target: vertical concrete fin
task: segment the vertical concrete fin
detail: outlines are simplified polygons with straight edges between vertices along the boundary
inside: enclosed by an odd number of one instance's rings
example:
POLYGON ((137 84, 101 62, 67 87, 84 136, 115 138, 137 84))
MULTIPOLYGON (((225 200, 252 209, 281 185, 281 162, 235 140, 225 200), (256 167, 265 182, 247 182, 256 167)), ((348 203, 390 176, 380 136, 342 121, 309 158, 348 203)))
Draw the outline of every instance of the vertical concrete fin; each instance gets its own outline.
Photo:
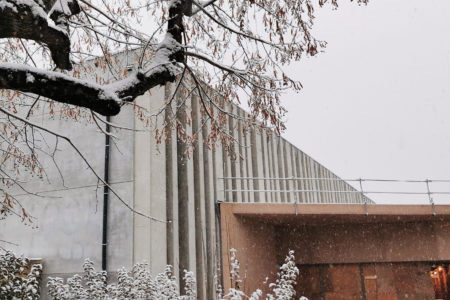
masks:
MULTIPOLYGON (((173 163, 173 149, 174 145, 173 141, 173 137, 176 137, 175 133, 173 129, 169 129, 166 143, 165 148, 166 148, 165 155, 166 166, 165 170, 166 180, 166 218, 167 222, 166 227, 167 232, 166 243, 167 250, 166 254, 167 258, 167 264, 173 266, 174 266, 175 262, 174 247, 174 193, 173 188, 174 184, 173 163)), ((166 102, 172 94, 171 89, 171 85, 167 84, 165 87, 165 96, 166 102)), ((165 120, 167 124, 172 117, 172 109, 165 109, 165 120)))
MULTIPOLYGON (((237 129, 238 147, 239 151, 238 152, 239 172, 239 176, 242 178, 248 176, 244 171, 245 167, 245 155, 243 151, 243 145, 242 120, 237 120, 237 129)), ((238 194, 240 194, 240 202, 245 202, 246 197, 246 193, 244 191, 247 187, 246 186, 246 180, 240 178, 239 183, 239 188, 243 191, 238 194)), ((241 119, 243 116, 243 110, 238 108, 236 113, 241 119)))
MULTIPOLYGON (((261 148, 262 164, 261 162, 262 172, 261 177, 266 178, 268 177, 268 172, 266 164, 267 154, 267 143, 266 130, 262 128, 260 136, 261 148)), ((268 190, 268 181, 264 179, 264 180, 261 181, 261 187, 264 191, 268 190)), ((264 192, 264 202, 270 202, 270 193, 264 192)))
POLYGON ((238 196, 236 191, 237 189, 237 182, 236 178, 237 176, 236 167, 237 157, 236 148, 237 146, 235 142, 236 137, 235 132, 234 123, 235 121, 233 116, 234 112, 234 107, 232 103, 231 102, 228 106, 228 111, 231 115, 228 115, 228 133, 233 140, 231 141, 229 157, 231 176, 232 177, 231 182, 231 189, 233 190, 231 194, 233 203, 238 201, 238 196))
POLYGON ((201 143, 198 142, 199 138, 200 128, 199 106, 197 97, 192 97, 191 105, 192 111, 192 129, 194 137, 193 148, 193 166, 194 188, 194 208, 195 214, 194 218, 195 226, 195 257, 196 271, 197 291, 197 295, 200 300, 205 300, 204 286, 205 283, 204 270, 203 242, 204 242, 203 235, 202 200, 201 185, 201 179, 202 179, 200 167, 200 153, 201 143))
POLYGON ((280 178, 280 180, 278 180, 279 184, 280 195, 280 199, 282 203, 286 202, 286 195, 285 191, 286 189, 285 180, 283 180, 281 178, 285 177, 284 173, 284 169, 283 150, 282 139, 279 135, 277 138, 277 154, 278 174, 277 173, 279 179, 280 178))
POLYGON ((178 108, 176 113, 177 125, 177 179, 178 201, 178 227, 179 249, 179 268, 180 288, 182 293, 185 292, 184 288, 185 284, 183 279, 184 275, 184 270, 191 270, 189 259, 190 255, 189 236, 189 200, 188 177, 188 165, 186 149, 187 150, 183 135, 186 130, 186 121, 185 123, 186 110, 185 103, 181 97, 177 97, 177 106, 178 108))
MULTIPOLYGON (((251 148, 252 170, 252 177, 254 178, 258 178, 259 176, 258 163, 258 159, 256 134, 256 130, 253 125, 250 129, 251 148)), ((259 180, 255 179, 253 181, 253 189, 257 191, 259 190, 260 184, 259 180)), ((260 202, 260 194, 259 192, 255 192, 254 193, 254 202, 260 202)))

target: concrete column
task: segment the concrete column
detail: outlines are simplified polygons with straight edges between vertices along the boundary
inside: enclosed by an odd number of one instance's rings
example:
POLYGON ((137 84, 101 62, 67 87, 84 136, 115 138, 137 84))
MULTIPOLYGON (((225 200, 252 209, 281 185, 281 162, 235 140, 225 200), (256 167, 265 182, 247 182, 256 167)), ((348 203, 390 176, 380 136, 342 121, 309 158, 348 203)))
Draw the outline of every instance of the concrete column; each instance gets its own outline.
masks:
MULTIPOLYGON (((315 173, 313 168, 312 159, 308 156, 306 156, 306 162, 309 178, 315 178, 315 173)), ((310 192, 311 199, 311 203, 318 203, 317 198, 318 200, 317 193, 315 192, 310 192)), ((316 190, 317 188, 317 186, 315 180, 308 180, 308 181, 310 185, 310 190, 316 190)))
MULTIPOLYGON (((251 144, 250 133, 251 128, 247 128, 244 135, 244 141, 245 151, 244 149, 245 157, 246 177, 250 178, 253 176, 252 167, 251 149, 250 151, 251 144)), ((249 179, 247 179, 247 191, 248 189, 247 196, 248 202, 253 202, 253 193, 249 192, 253 189, 253 180, 249 179)))
MULTIPOLYGON (((276 190, 276 185, 275 187, 276 182, 272 179, 276 176, 274 175, 275 169, 275 167, 273 143, 273 135, 274 135, 273 131, 269 131, 268 150, 268 155, 269 177, 271 178, 270 182, 269 187, 272 191, 276 190)), ((271 202, 277 202, 276 196, 277 197, 275 192, 271 192, 271 202)))
MULTIPOLYGON (((166 179, 165 175, 155 171, 160 170, 164 172, 166 163, 165 146, 158 144, 156 139, 152 136, 151 138, 150 151, 146 153, 151 157, 150 180, 151 191, 150 198, 151 216, 161 216, 158 218, 163 218, 166 214, 166 179)), ((166 264, 166 255, 167 251, 166 246, 166 223, 152 220, 150 229, 151 239, 151 259, 150 264, 153 275, 154 274, 164 271, 166 264)), ((160 87, 154 94, 160 102, 153 102, 152 111, 155 111, 163 105, 164 97, 164 88, 160 87)), ((160 128, 163 126, 164 118, 159 118, 156 123, 156 127, 160 128)))
MULTIPOLYGON (((302 168, 300 159, 301 159, 299 151, 296 148, 295 155, 295 160, 296 172, 296 176, 297 178, 301 178, 303 177, 302 172, 302 168)), ((298 192, 297 195, 299 204, 300 203, 306 203, 305 198, 305 193, 301 192, 298 192)), ((302 190, 304 190, 304 181, 302 180, 297 180, 297 184, 296 188, 301 191, 302 190)))
MULTIPOLYGON (((252 168, 252 177, 257 178, 259 177, 258 162, 257 144, 256 135, 256 129, 253 127, 250 128, 251 146, 252 168)), ((260 186, 260 184, 259 180, 254 179, 253 182, 253 189, 255 190, 259 190, 260 186)), ((254 202, 260 202, 260 193, 258 192, 254 192, 254 202)))
MULTIPOLYGON (((328 177, 334 180, 330 181, 330 183, 329 187, 330 191, 335 191, 335 185, 336 181, 334 179, 335 179, 335 175, 331 172, 328 172, 328 177)), ((329 193, 331 201, 334 203, 338 203, 338 198, 336 197, 336 193, 331 192, 329 193)))
MULTIPOLYGON (((260 136, 261 148, 262 162, 261 166, 262 172, 261 177, 267 178, 268 177, 268 172, 266 164, 267 152, 267 138, 265 130, 263 129, 260 136)), ((266 179, 261 182, 262 187, 265 191, 269 189, 269 183, 266 179)), ((265 201, 263 202, 270 202, 270 193, 265 192, 264 195, 265 201)))
POLYGON ((214 289, 215 268, 214 267, 214 249, 215 247, 213 235, 214 229, 214 199, 211 197, 212 191, 210 183, 215 179, 210 180, 213 173, 213 164, 210 158, 211 154, 211 150, 208 149, 207 141, 208 131, 208 123, 204 121, 205 125, 202 129, 203 154, 204 194, 205 225, 206 235, 206 283, 205 281, 206 289, 206 299, 213 299, 215 294, 214 289))
MULTIPOLYGON (((236 173, 236 149, 235 140, 231 141, 229 157, 230 157, 230 162, 231 178, 232 176, 231 183, 231 188, 233 191, 231 194, 233 202, 237 202, 237 198, 238 198, 236 190, 237 190, 236 173)), ((235 121, 232 115, 234 110, 232 104, 228 104, 228 110, 230 114, 228 117, 228 132, 230 136, 234 139, 236 138, 235 134, 234 125, 234 121, 235 121)))
POLYGON ((218 146, 213 148, 212 153, 212 172, 214 204, 214 233, 213 237, 214 249, 214 258, 215 256, 214 265, 214 274, 218 273, 219 278, 222 278, 221 273, 223 269, 222 262, 222 255, 221 238, 220 212, 220 208, 219 204, 215 204, 224 197, 219 194, 224 194, 219 190, 223 190, 223 181, 217 181, 218 176, 221 172, 219 164, 217 161, 220 161, 220 149, 216 149, 221 145, 215 144, 218 146))
MULTIPOLYGON (((146 215, 150 215, 150 173, 151 167, 150 162, 151 158, 148 150, 151 144, 150 140, 152 137, 149 129, 145 127, 141 120, 135 120, 135 128, 140 131, 135 131, 134 167, 134 178, 135 176, 134 186, 135 194, 134 209, 146 215), (142 151, 139 149, 147 149, 147 151, 142 151)), ((151 227, 150 220, 138 215, 134 215, 134 222, 133 257, 134 255, 133 264, 145 261, 151 262, 150 251, 151 253, 151 227)), ((149 110, 149 101, 142 101, 150 99, 138 98, 136 103, 149 110)))
MULTIPOLYGON (((321 180, 316 180, 317 185, 317 189, 321 192, 318 192, 319 200, 320 203, 324 203, 325 201, 324 192, 322 192, 324 189, 324 182, 321 180)), ((320 178, 322 177, 320 167, 316 161, 315 160, 311 160, 313 161, 313 165, 315 172, 315 178, 320 178)))
POLYGON ((202 178, 201 174, 200 157, 201 145, 198 141, 199 134, 201 130, 199 122, 200 123, 198 99, 196 97, 192 97, 191 103, 192 113, 192 127, 193 135, 197 135, 197 139, 193 143, 193 163, 194 197, 194 207, 195 215, 194 219, 195 223, 195 258, 196 268, 197 290, 197 297, 201 300, 205 300, 205 294, 204 288, 205 280, 204 271, 203 238, 203 228, 202 207, 203 205, 202 200, 201 184, 202 178))
MULTIPOLYGON (((165 145, 166 150, 165 153, 166 159, 165 157, 166 165, 165 171, 166 179, 166 218, 167 222, 166 227, 167 234, 166 247, 167 251, 166 253, 167 259, 166 264, 173 266, 175 265, 174 240, 174 183, 173 160, 174 162, 173 153, 173 149, 174 145, 173 141, 173 137, 175 137, 175 133, 171 128, 167 133, 167 141, 165 145)), ((173 118, 171 108, 165 109, 165 120, 167 124, 173 118)), ((167 84, 165 87, 165 97, 166 101, 170 98, 172 94, 171 89, 171 85, 167 84)))
MULTIPOLYGON (((291 175, 294 177, 299 177, 299 173, 298 172, 296 156, 297 150, 291 143, 290 146, 290 157, 292 173, 291 175)), ((293 180, 292 183, 292 189, 297 191, 291 195, 294 197, 293 202, 295 202, 299 203, 300 201, 299 193, 297 192, 300 189, 298 180, 293 180)))
MULTIPOLYGON (((325 194, 326 202, 329 203, 333 203, 333 200, 330 193, 329 194, 331 183, 331 182, 332 181, 328 180, 324 182, 325 184, 324 189, 325 187, 325 194)), ((326 169, 321 166, 322 171, 323 169, 323 174, 324 178, 330 178, 330 172, 326 169)))
MULTIPOLYGON (((304 160, 307 174, 308 179, 313 177, 313 175, 311 167, 311 162, 308 155, 307 157, 306 153, 304 156, 304 160)), ((316 203, 316 197, 315 192, 309 192, 309 203, 316 203)), ((313 181, 311 180, 309 180, 307 181, 308 185, 308 190, 314 190, 315 186, 313 181)))
MULTIPOLYGON (((330 203, 334 203, 336 202, 334 198, 332 193, 330 191, 331 191, 333 190, 332 186, 334 182, 334 181, 329 180, 328 182, 327 180, 327 191, 329 191, 328 193, 327 194, 328 197, 327 198, 330 203)), ((328 170, 326 168, 326 177, 330 179, 332 179, 332 173, 328 170)))
MULTIPOLYGON (((340 203, 347 203, 348 195, 345 193, 340 193, 341 197, 340 195, 340 203)), ((345 183, 342 181, 340 181, 338 182, 339 186, 339 190, 343 191, 346 190, 345 187, 345 183)))
MULTIPOLYGON (((323 192, 324 190, 325 182, 322 180, 317 180, 318 188, 320 191, 318 194, 320 203, 322 203, 326 202, 325 195, 327 193, 323 192)), ((315 160, 313 160, 315 172, 316 172, 316 177, 321 179, 322 178, 324 177, 322 171, 322 170, 318 164, 315 160)))
POLYGON ((224 191, 226 188, 226 180, 222 179, 218 179, 225 176, 225 172, 223 160, 224 150, 221 141, 218 141, 215 145, 213 152, 213 167, 214 189, 214 201, 221 201, 226 202, 227 196, 224 191))
MULTIPOLYGON (((231 176, 231 171, 229 159, 229 153, 226 148, 229 145, 226 145, 222 144, 222 164, 223 174, 222 176, 226 178, 231 176)), ((224 194, 225 198, 223 201, 228 202, 232 201, 232 193, 228 191, 232 188, 232 184, 230 179, 224 179, 224 190, 227 190, 224 194)), ((223 127, 226 128, 228 127, 228 123, 229 119, 228 116, 224 116, 225 120, 226 120, 224 125, 223 123, 223 127)), ((224 103, 222 100, 222 109, 224 110, 228 110, 228 108, 224 103)))
MULTIPOLYGON (((277 152, 278 142, 277 144, 278 139, 275 133, 273 131, 271 134, 271 150, 272 170, 273 178, 279 178, 278 157, 278 150, 277 152)), ((273 196, 276 203, 277 203, 281 201, 280 190, 281 189, 279 180, 272 180, 272 185, 274 190, 276 191, 273 196)))
POLYGON ((177 97, 177 104, 178 108, 176 113, 178 125, 177 136, 177 168, 178 212, 178 225, 179 247, 179 269, 180 289, 181 293, 185 294, 185 288, 184 290, 185 283, 183 279, 184 275, 184 270, 191 270, 190 265, 189 225, 189 199, 188 176, 188 159, 186 153, 187 148, 182 133, 186 131, 185 114, 186 116, 186 108, 184 103, 182 97, 177 97))
MULTIPOLYGON (((290 172, 290 157, 288 154, 288 144, 285 139, 282 139, 283 145, 283 151, 284 171, 284 177, 287 178, 291 177, 290 172)), ((292 192, 288 192, 292 190, 292 181, 288 179, 285 179, 285 188, 287 192, 286 195, 286 199, 287 203, 292 202, 292 192)))
MULTIPOLYGON (((243 151, 243 139, 242 126, 242 122, 241 120, 237 120, 237 130, 238 148, 238 153, 239 175, 241 177, 245 177, 247 176, 244 171, 245 167, 245 155, 243 151)), ((248 189, 246 186, 246 180, 242 179, 241 179, 237 182, 239 182, 239 189, 242 190, 248 189)), ((245 202, 247 194, 246 192, 239 192, 240 202, 245 202)), ((243 110, 238 108, 236 113, 239 117, 243 118, 243 110)))
MULTIPOLYGON (((278 178, 283 178, 285 176, 284 173, 284 167, 283 150, 282 139, 278 135, 277 140, 277 154, 278 174, 278 178)), ((285 180, 281 179, 278 180, 279 183, 280 197, 280 202, 284 203, 285 201, 286 203, 286 195, 285 191, 286 189, 285 180)))

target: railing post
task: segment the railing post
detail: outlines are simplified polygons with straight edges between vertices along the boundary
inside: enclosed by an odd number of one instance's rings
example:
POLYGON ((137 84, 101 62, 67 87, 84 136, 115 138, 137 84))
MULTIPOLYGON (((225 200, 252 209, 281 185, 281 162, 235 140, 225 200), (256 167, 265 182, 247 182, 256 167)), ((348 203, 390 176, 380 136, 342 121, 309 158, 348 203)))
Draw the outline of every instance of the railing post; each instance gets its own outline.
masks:
POLYGON ((367 217, 368 215, 368 206, 367 199, 364 195, 363 187, 362 182, 363 181, 360 177, 359 179, 359 183, 361 192, 361 199, 364 204, 365 208, 365 213, 367 217))
POLYGON ((434 217, 436 215, 435 204, 433 198, 432 198, 430 189, 429 182, 432 182, 428 179, 425 180, 425 181, 427 188, 427 192, 430 204, 431 204, 432 208, 432 213, 434 217))
POLYGON ((296 177, 292 176, 292 187, 291 192, 293 193, 295 204, 294 202, 295 212, 296 217, 298 214, 297 206, 298 202, 298 199, 297 194, 294 187, 294 178, 296 177))

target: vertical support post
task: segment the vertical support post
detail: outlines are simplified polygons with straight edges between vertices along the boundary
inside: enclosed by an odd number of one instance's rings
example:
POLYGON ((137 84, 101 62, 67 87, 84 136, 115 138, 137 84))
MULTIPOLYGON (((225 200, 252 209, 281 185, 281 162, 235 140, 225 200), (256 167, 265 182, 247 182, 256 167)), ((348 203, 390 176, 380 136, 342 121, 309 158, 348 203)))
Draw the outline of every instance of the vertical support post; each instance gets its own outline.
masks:
POLYGON ((435 204, 433 198, 432 198, 430 189, 429 182, 432 182, 428 179, 425 180, 425 181, 427 188, 427 193, 429 201, 432 207, 432 213, 434 217, 436 214, 435 204))
POLYGON ((102 270, 107 272, 108 236, 108 219, 109 197, 109 181, 110 147, 110 137, 108 133, 110 132, 110 117, 108 116, 106 117, 105 138, 105 145, 104 168, 104 183, 105 181, 103 196, 103 203, 102 236, 102 270))
POLYGON ((325 300, 325 289, 323 277, 323 272, 322 265, 319 264, 318 266, 319 270, 319 275, 320 293, 320 298, 321 300, 325 300))
POLYGON ((359 182, 361 194, 361 199, 364 204, 365 208, 365 213, 367 217, 368 215, 368 206, 367 199, 364 195, 363 187, 362 182, 363 181, 360 177, 359 182))
POLYGON ((224 285, 223 271, 222 250, 222 232, 221 213, 220 206, 222 202, 218 201, 215 201, 215 209, 216 221, 216 225, 218 236, 217 235, 218 247, 218 266, 219 282, 222 288, 224 285))
POLYGON ((359 264, 360 278, 361 284, 362 300, 366 300, 366 292, 365 285, 364 274, 362 264, 359 264))

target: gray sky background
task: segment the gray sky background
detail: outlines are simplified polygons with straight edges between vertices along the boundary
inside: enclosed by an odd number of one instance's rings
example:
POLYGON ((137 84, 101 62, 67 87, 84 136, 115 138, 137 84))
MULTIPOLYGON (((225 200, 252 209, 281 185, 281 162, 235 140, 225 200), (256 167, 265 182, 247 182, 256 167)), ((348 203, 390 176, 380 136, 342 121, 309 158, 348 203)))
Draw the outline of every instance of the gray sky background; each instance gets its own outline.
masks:
MULTIPOLYGON (((315 36, 329 43, 325 52, 288 67, 289 73, 302 82, 305 87, 300 94, 291 93, 284 96, 284 104, 288 109, 286 138, 308 154, 343 178, 446 179, 450 178, 450 0, 371 0, 368 6, 359 6, 348 1, 340 1, 340 8, 335 11, 329 8, 316 10, 315 36)), ((379 195, 371 197, 379 202, 427 202, 427 197, 379 195)), ((405 190, 425 190, 426 186, 397 185, 384 184, 366 187, 370 189, 405 190)), ((450 191, 450 184, 432 184, 432 190, 450 191)), ((438 203, 450 203, 450 195, 435 198, 438 203)))

